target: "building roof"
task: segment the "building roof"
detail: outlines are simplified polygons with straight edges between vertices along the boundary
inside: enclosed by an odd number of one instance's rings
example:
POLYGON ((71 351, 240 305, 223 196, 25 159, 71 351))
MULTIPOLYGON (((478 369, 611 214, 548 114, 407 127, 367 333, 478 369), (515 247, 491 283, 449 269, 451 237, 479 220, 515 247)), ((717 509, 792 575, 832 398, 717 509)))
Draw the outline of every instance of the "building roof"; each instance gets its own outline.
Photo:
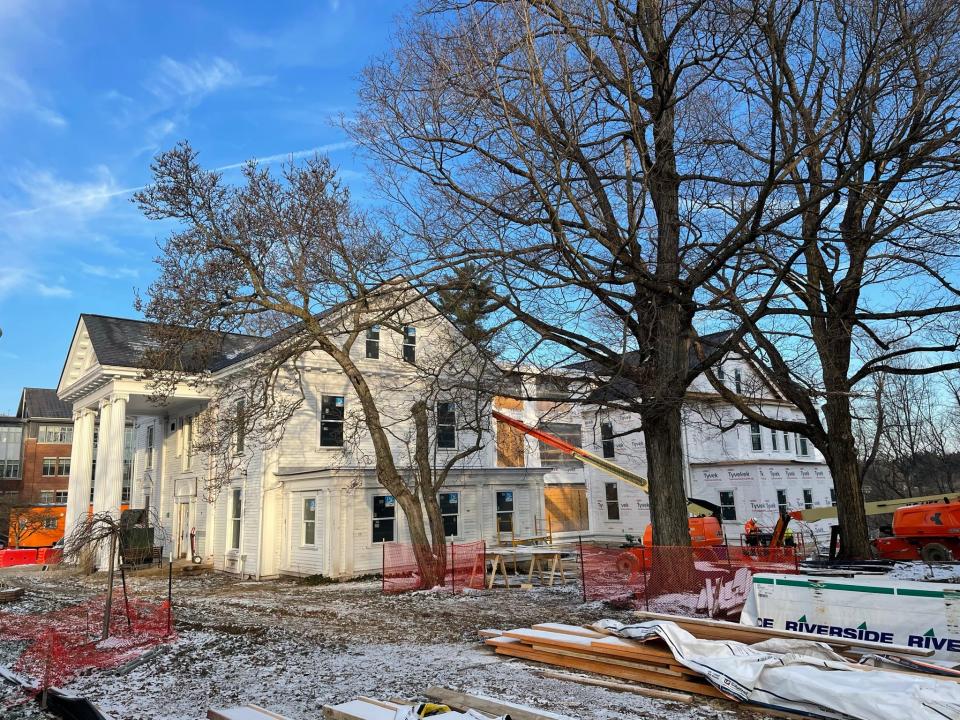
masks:
POLYGON ((55 389, 51 388, 23 388, 21 399, 18 409, 18 418, 58 418, 68 419, 72 418, 72 405, 60 400, 55 389))
MULTIPOLYGON (((160 347, 155 331, 160 327, 157 323, 145 321, 82 313, 81 318, 87 330, 98 364, 140 368, 148 368, 147 353, 160 347)), ((192 353, 188 346, 181 355, 181 361, 184 368, 192 368, 200 358, 204 367, 194 368, 200 370, 216 370, 230 365, 246 356, 251 349, 263 343, 265 339, 255 336, 223 332, 219 333, 210 332, 211 345, 201 351, 198 346, 192 353)))

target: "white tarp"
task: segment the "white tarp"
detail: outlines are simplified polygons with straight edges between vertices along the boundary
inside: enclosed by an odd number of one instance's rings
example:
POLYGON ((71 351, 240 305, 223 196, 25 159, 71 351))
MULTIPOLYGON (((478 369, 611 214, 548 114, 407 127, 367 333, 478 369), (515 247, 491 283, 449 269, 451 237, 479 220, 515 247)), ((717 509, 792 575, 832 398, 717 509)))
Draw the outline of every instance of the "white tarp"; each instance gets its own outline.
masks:
POLYGON ((792 641, 785 645, 764 643, 754 646, 732 641, 701 640, 671 622, 655 621, 626 625, 614 620, 601 620, 595 625, 624 638, 642 639, 657 635, 664 640, 680 664, 704 675, 711 684, 734 699, 776 709, 805 713, 825 718, 871 720, 960 720, 960 683, 883 670, 867 670, 860 666, 832 658, 838 657, 827 647, 814 642, 792 641), (791 652, 771 652, 763 647, 777 647, 791 652))
POLYGON ((960 665, 960 584, 942 584, 863 576, 850 578, 805 576, 761 573, 753 576, 751 591, 748 595, 740 619, 741 624, 927 649, 934 651, 933 659, 960 665))

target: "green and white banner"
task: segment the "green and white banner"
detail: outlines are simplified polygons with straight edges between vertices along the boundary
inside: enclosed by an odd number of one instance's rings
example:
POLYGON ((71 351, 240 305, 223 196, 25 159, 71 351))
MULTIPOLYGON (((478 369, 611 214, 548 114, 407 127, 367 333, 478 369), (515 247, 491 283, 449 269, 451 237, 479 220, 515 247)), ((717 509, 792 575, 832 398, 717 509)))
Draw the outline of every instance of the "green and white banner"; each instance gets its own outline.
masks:
POLYGON ((842 638, 935 650, 933 658, 960 664, 960 585, 880 579, 870 576, 856 576, 852 578, 826 578, 762 573, 753 576, 753 584, 741 617, 742 624, 842 638))

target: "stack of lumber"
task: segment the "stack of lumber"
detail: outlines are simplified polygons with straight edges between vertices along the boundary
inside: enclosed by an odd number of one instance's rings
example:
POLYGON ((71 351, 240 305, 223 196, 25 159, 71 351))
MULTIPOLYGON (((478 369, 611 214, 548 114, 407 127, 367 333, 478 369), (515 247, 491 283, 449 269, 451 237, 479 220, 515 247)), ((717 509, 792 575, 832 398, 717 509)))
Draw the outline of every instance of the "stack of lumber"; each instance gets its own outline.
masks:
POLYGON ((497 654, 534 661, 550 665, 589 672, 717 698, 725 697, 698 673, 678 664, 670 650, 660 641, 639 642, 610 636, 594 630, 572 625, 546 623, 528 627, 487 634, 486 644, 494 648, 497 654))
POLYGON ((207 715, 208 720, 290 720, 286 717, 251 703, 246 705, 229 708, 212 708, 208 710, 207 715))

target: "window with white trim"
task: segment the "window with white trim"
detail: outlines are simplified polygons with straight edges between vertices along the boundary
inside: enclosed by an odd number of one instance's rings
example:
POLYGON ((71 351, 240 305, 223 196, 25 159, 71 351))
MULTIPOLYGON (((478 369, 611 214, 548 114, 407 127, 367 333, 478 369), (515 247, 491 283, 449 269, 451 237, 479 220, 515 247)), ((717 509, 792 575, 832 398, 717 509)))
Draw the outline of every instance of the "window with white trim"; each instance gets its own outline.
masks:
POLYGON ((46 505, 53 504, 55 497, 55 491, 51 490, 41 490, 39 494, 39 504, 46 505))
POLYGON ((395 537, 396 504, 394 497, 389 495, 379 495, 373 497, 372 543, 394 542, 395 537))
POLYGON ((47 530, 56 530, 58 527, 59 519, 55 517, 49 518, 43 518, 43 528, 47 530))
POLYGON ((458 492, 450 492, 446 493, 440 493, 438 497, 443 523, 445 537, 457 537, 459 528, 459 511, 460 505, 458 492))
POLYGON ((58 476, 69 476, 71 467, 71 461, 70 457, 59 457, 58 460, 58 476))
POLYGON ((73 433, 73 425, 40 425, 38 431, 38 443, 59 444, 68 444, 72 443, 73 433))
POLYGON ((150 470, 153 466, 153 460, 155 437, 155 426, 152 424, 147 426, 146 433, 145 463, 145 467, 150 470))
POLYGON ((437 447, 441 449, 455 449, 457 445, 456 418, 456 410, 455 403, 451 402, 438 402, 436 406, 436 429, 437 447))
POLYGON ((719 493, 721 516, 724 521, 736 521, 737 517, 735 501, 735 495, 733 490, 721 491, 719 493))
POLYGON ((613 521, 617 521, 621 520, 620 513, 619 499, 618 492, 618 484, 615 482, 605 483, 605 500, 607 515, 607 520, 613 521))
POLYGON ((55 504, 65 504, 68 499, 68 491, 55 491, 55 504))
POLYGON ((777 498, 777 502, 779 514, 782 515, 788 513, 788 504, 787 493, 786 489, 776 489, 777 498))
POLYGON ((750 425, 751 441, 752 451, 761 451, 763 448, 761 427, 759 423, 751 420, 750 425))
POLYGON ((412 364, 416 362, 416 340, 417 342, 416 328, 406 325, 403 329, 403 360, 412 364))
POLYGON ((45 477, 57 476, 57 458, 53 457, 45 457, 42 461, 42 466, 41 475, 45 477))
POLYGON ((317 506, 315 497, 303 498, 302 528, 303 526, 302 537, 302 544, 306 546, 314 546, 316 543, 316 512, 317 506))
POLYGON ((787 431, 783 431, 783 436, 784 452, 790 452, 790 433, 787 431))
POLYGON ((343 396, 321 395, 321 404, 320 443, 321 447, 342 447, 344 443, 345 400, 343 396))
POLYGON ((814 506, 813 494, 812 489, 806 487, 803 491, 803 495, 804 509, 812 509, 814 506))
POLYGON ((807 438, 803 436, 798 436, 796 446, 798 455, 804 457, 808 457, 810 453, 809 450, 809 446, 807 438))
POLYGON ((498 491, 496 494, 496 510, 497 532, 513 532, 514 495, 513 491, 498 491))
POLYGON ((230 506, 230 545, 231 549, 239 549, 241 536, 242 500, 242 488, 237 487, 232 489, 230 506))
POLYGON ((365 355, 367 359, 379 359, 380 343, 380 326, 373 326, 366 331, 365 346, 365 355))
POLYGON ((771 429, 770 433, 771 443, 771 449, 773 452, 777 452, 779 448, 778 447, 778 431, 771 429))
POLYGON ((740 368, 735 368, 734 375, 735 391, 738 395, 742 393, 742 373, 740 368))

